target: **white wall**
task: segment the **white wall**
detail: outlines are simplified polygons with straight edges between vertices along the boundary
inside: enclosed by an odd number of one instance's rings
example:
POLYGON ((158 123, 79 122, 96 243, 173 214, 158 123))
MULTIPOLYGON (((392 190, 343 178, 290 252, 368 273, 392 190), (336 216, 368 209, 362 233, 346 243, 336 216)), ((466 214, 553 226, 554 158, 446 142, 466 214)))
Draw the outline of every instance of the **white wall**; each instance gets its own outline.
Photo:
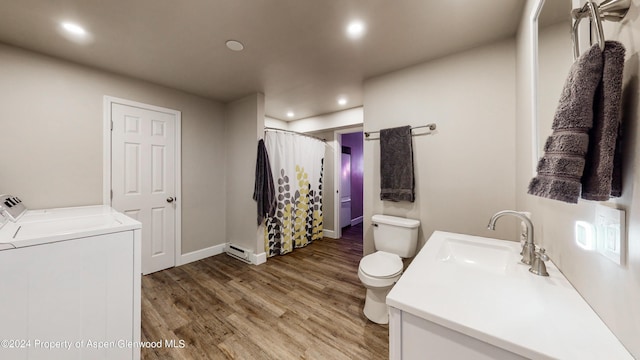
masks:
POLYGON ((257 140, 263 137, 264 127, 264 94, 254 94, 228 104, 226 108, 226 128, 225 132, 226 156, 226 166, 220 170, 226 174, 226 186, 215 190, 225 192, 227 197, 226 206, 226 219, 227 241, 251 250, 257 253, 264 253, 263 239, 257 225, 257 206, 252 196, 254 190, 257 140))
POLYGON ((288 122, 281 120, 269 117, 265 117, 264 125, 267 127, 280 129, 287 130, 288 128, 288 122))
MULTIPOLYGON (((517 137, 517 202, 519 210, 531 210, 539 238, 553 261, 620 340, 636 357, 640 358, 640 283, 640 191, 640 176, 637 155, 640 151, 637 126, 640 96, 638 90, 640 42, 640 8, 632 6, 624 22, 618 24, 606 22, 605 27, 605 38, 622 42, 627 49, 623 85, 623 117, 626 122, 625 135, 625 158, 623 168, 623 197, 608 204, 626 210, 628 256, 624 265, 619 266, 597 253, 581 249, 574 242, 574 225, 577 220, 593 222, 595 202, 581 201, 574 205, 527 195, 525 190, 532 175, 531 145, 532 141, 531 90, 531 47, 530 33, 527 23, 534 1, 528 0, 518 35, 518 60, 517 137)), ((563 66, 564 58, 558 58, 558 66, 563 66)), ((570 36, 567 31, 554 36, 570 36)), ((541 41, 551 40, 545 37, 541 41)))
POLYGON ((0 44, 0 92, 2 99, 0 110, 0 127, 3 137, 0 153, 0 193, 10 193, 20 196, 29 208, 42 208, 102 204, 102 152, 103 96, 108 95, 182 111, 182 200, 182 254, 225 242, 224 206, 225 200, 224 192, 211 190, 224 187, 224 174, 218 170, 224 166, 224 104, 146 82, 115 75, 0 44))
POLYGON ((514 240, 516 220, 507 218, 500 220, 495 232, 487 230, 488 219, 497 211, 515 207, 514 177, 515 157, 515 45, 513 39, 431 61, 386 75, 367 80, 364 86, 364 132, 405 125, 418 126, 433 122, 438 124, 437 134, 413 137, 416 201, 395 203, 379 200, 380 182, 379 141, 365 141, 364 154, 364 208, 365 254, 373 251, 371 216, 377 213, 419 219, 421 223, 420 247, 435 229, 514 240))
POLYGON ((361 126, 364 120, 363 111, 363 106, 349 109, 332 113, 312 117, 288 122, 288 129, 294 131, 308 133, 321 131, 331 129, 336 129, 348 127, 361 126))

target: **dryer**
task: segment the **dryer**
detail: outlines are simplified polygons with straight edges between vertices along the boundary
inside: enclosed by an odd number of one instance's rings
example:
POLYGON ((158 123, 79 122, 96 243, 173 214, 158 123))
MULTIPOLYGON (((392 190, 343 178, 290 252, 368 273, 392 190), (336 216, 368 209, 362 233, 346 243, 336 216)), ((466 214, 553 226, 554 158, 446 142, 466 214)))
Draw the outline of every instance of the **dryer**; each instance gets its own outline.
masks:
POLYGON ((27 210, 19 198, 3 194, 0 198, 0 317, 0 338, 5 340, 0 348, 0 359, 139 359, 140 355, 141 290, 140 223, 104 205, 36 210, 27 210))

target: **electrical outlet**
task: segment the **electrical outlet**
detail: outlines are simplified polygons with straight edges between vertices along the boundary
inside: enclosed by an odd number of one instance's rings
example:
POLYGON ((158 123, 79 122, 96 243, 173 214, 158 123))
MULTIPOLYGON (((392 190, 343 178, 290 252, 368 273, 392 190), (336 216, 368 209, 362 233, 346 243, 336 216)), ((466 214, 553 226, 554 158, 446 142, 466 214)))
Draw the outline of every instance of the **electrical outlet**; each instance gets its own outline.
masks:
POLYGON ((595 222, 597 251, 617 264, 622 265, 624 257, 625 231, 625 211, 597 204, 595 214, 595 222))

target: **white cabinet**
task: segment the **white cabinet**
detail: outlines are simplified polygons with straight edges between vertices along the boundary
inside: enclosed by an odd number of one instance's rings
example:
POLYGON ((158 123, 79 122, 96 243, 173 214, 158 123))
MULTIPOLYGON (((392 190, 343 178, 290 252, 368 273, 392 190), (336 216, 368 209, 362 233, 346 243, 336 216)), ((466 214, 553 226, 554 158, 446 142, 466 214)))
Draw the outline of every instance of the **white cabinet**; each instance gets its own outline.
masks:
POLYGON ((7 250, 0 252, 0 336, 0 359, 139 359, 139 348, 129 345, 140 338, 140 293, 139 240, 140 230, 131 230, 7 250))
POLYGON ((439 360, 445 359, 450 360, 505 360, 526 359, 526 358, 463 334, 439 325, 390 306, 390 360, 426 360, 430 359, 439 360))

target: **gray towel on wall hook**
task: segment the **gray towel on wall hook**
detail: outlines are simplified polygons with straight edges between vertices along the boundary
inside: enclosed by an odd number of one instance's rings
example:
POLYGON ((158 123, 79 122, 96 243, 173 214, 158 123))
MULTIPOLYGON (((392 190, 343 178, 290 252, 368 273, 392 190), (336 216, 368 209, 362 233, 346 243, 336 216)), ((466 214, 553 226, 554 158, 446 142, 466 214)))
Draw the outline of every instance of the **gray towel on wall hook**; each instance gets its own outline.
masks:
POLYGON ((593 126, 589 133, 589 149, 587 153, 584 174, 582 180, 582 192, 581 197, 588 200, 605 201, 612 196, 621 196, 621 172, 619 168, 621 161, 614 161, 614 157, 621 155, 616 153, 616 146, 621 115, 622 95, 622 84, 625 50, 623 45, 614 41, 606 41, 603 56, 603 73, 600 85, 596 91, 594 103, 594 121, 593 126), (617 181, 612 181, 615 173, 617 181))
POLYGON ((253 198, 257 203, 257 224, 261 225, 265 218, 274 216, 276 207, 276 202, 275 187, 268 155, 263 139, 260 139, 257 148, 257 155, 255 173, 255 178, 253 198))
POLYGON ((577 203, 580 196, 581 182, 585 165, 585 159, 589 145, 589 131, 593 125, 593 110, 594 94, 602 78, 603 60, 602 52, 596 43, 585 53, 578 58, 571 67, 561 95, 552 125, 553 133, 546 141, 544 149, 545 154, 539 161, 537 168, 537 175, 530 182, 528 192, 529 194, 570 203, 577 203))
POLYGON ((415 198, 414 189, 414 176, 411 126, 405 126, 388 129, 382 129, 380 132, 380 161, 381 187, 380 200, 405 201, 414 202, 415 198))

